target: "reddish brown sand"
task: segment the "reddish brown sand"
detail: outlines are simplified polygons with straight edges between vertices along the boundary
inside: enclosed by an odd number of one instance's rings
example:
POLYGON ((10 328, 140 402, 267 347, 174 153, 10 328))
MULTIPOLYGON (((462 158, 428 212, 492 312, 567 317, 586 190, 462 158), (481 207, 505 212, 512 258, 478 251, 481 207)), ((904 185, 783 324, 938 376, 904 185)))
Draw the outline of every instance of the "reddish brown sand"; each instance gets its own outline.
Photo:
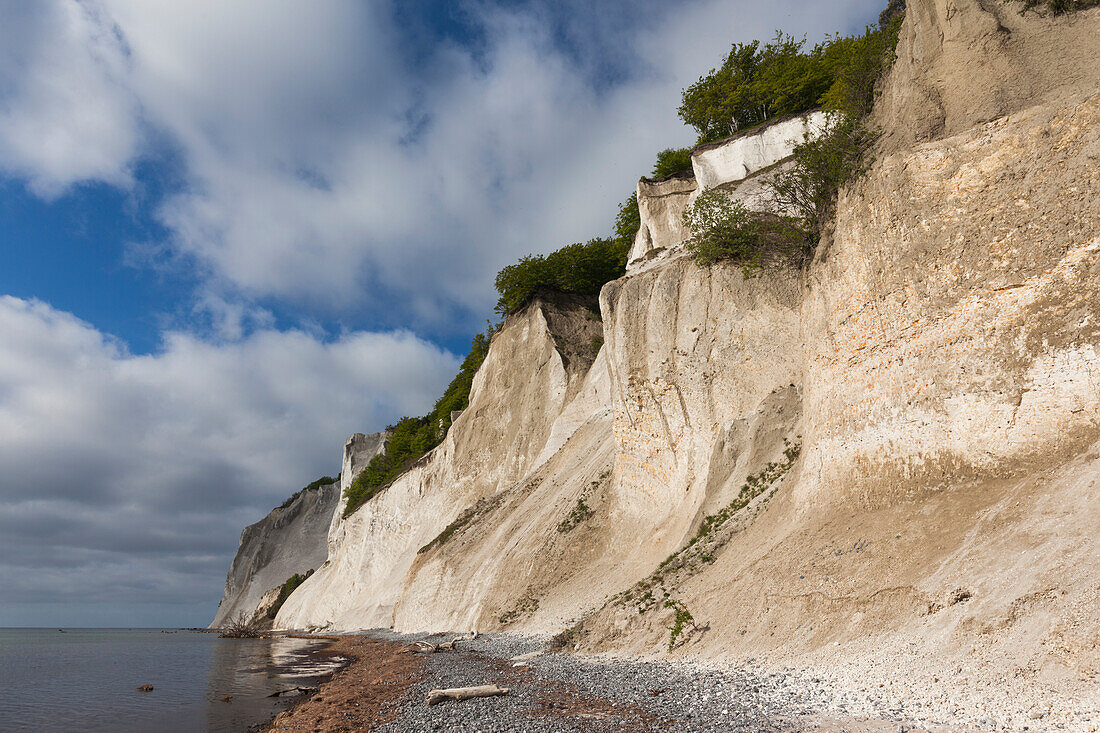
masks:
POLYGON ((409 688, 426 675, 426 665, 422 656, 411 653, 408 645, 361 636, 339 637, 327 651, 350 657, 350 663, 314 694, 291 709, 280 714, 263 730, 273 733, 288 731, 308 731, 327 732, 365 730, 394 718, 398 713, 398 703, 409 688))

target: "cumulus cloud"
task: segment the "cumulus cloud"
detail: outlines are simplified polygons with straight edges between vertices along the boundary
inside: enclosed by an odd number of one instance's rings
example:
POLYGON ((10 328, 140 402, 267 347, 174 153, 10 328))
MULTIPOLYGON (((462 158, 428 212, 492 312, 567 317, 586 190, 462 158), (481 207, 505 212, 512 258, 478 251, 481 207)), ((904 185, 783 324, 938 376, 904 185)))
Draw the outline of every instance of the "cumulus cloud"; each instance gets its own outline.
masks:
POLYGON ((0 580, 6 600, 177 600, 192 595, 215 605, 220 581, 241 529, 314 477, 339 471, 341 437, 369 426, 381 426, 398 415, 425 412, 457 369, 456 357, 406 332, 350 333, 327 344, 304 332, 261 330, 233 343, 213 344, 182 333, 168 334, 160 353, 130 356, 124 346, 86 323, 42 303, 0 296, 0 483, 0 580))
POLYGON ((783 0, 763 6, 744 0, 699 0, 675 5, 651 3, 528 3, 515 10, 492 3, 465 3, 462 12, 478 32, 476 45, 440 38, 426 48, 407 49, 413 40, 391 3, 330 0, 312 2, 127 0, 54 0, 45 11, 9 24, 36 39, 9 53, 5 75, 13 80, 0 121, 0 162, 44 191, 87 179, 121 183, 146 149, 139 141, 168 140, 178 151, 186 185, 161 202, 158 215, 170 232, 166 246, 205 273, 210 287, 251 299, 286 299, 321 312, 369 311, 381 321, 452 326, 456 312, 477 323, 492 301, 491 279, 497 268, 519 256, 608 232, 616 208, 661 148, 690 143, 691 135, 674 116, 681 88, 716 63, 731 41, 770 36, 776 26, 815 37, 871 19, 881 0, 844 0, 812 4, 783 0))
POLYGON ((45 198, 54 198, 75 182, 94 180, 127 187, 131 179, 130 167, 140 150, 139 108, 128 85, 130 71, 125 44, 110 19, 96 7, 75 2, 29 3, 10 0, 0 3, 4 23, 0 25, 0 169, 26 179, 34 191, 45 198))

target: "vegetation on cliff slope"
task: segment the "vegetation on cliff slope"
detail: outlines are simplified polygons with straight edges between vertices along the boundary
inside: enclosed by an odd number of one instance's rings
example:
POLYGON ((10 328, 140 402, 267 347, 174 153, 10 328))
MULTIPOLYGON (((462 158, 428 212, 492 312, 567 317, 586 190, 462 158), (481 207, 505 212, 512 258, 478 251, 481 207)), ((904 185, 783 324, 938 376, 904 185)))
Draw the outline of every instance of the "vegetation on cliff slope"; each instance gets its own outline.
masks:
POLYGON ((266 612, 267 618, 274 619, 284 603, 294 590, 295 590, 313 574, 313 570, 311 569, 304 574, 295 573, 285 581, 275 602, 266 612))
POLYGON ((795 146, 791 164, 764 181, 775 203, 769 211, 754 211, 729 200, 719 191, 703 193, 684 214, 684 221, 694 234, 687 244, 700 266, 728 259, 741 263, 747 276, 754 269, 789 261, 800 264, 811 256, 819 238, 832 217, 840 189, 867 168, 869 150, 877 134, 868 124, 878 82, 892 64, 905 3, 894 0, 880 17, 879 25, 855 36, 834 36, 805 53, 803 43, 782 34, 761 49, 759 42, 735 45, 724 65, 685 91, 681 116, 696 127, 701 140, 766 120, 770 115, 803 112, 819 106, 829 113, 824 133, 795 146))
POLYGON ((348 500, 343 515, 348 516, 369 500, 443 440, 452 423, 452 413, 464 410, 468 405, 473 378, 488 352, 493 329, 489 328, 485 333, 478 334, 472 339, 471 347, 458 372, 428 415, 417 417, 404 417, 388 428, 392 433, 383 452, 375 456, 356 477, 345 493, 348 500))
POLYGON ((692 168, 690 148, 672 148, 659 151, 651 176, 656 179, 665 178, 683 172, 688 171, 692 168))
POLYGON ((288 507, 300 496, 304 493, 316 490, 325 485, 334 483, 339 479, 326 476, 324 476, 315 480, 306 486, 294 493, 283 502, 278 508, 283 509, 288 507))
POLYGON ((595 238, 585 243, 572 244, 546 255, 529 255, 502 269, 496 277, 495 285, 499 295, 496 311, 505 316, 518 312, 541 291, 548 291, 577 294, 597 294, 606 282, 624 276, 629 243, 618 239, 595 238))
POLYGON ((1005 0, 1005 2, 1013 2, 1022 1, 1023 7, 1021 10, 1021 14, 1037 8, 1044 8, 1056 15, 1085 9, 1093 7, 1100 6, 1100 0, 1005 0))
MULTIPOLYGON (((822 105, 837 114, 827 136, 797 146, 793 168, 774 177, 772 185, 780 207, 773 213, 754 212, 717 194, 703 194, 685 216, 695 236, 689 245, 702 265, 735 258, 749 271, 778 259, 805 258, 830 214, 839 188, 861 168, 871 136, 862 123, 873 103, 875 84, 891 60, 905 0, 891 0, 877 27, 857 36, 836 36, 806 51, 805 41, 780 33, 770 43, 735 44, 722 67, 709 73, 685 91, 679 115, 699 133, 700 141, 716 139, 782 114, 797 113, 822 105)), ((495 311, 504 317, 518 312, 542 291, 594 295, 608 282, 623 276, 630 248, 641 221, 636 194, 632 194, 619 207, 612 236, 568 245, 546 255, 529 255, 502 269, 494 279, 498 297, 495 311)), ((348 487, 345 517, 356 511, 442 441, 451 424, 451 413, 467 407, 472 379, 488 351, 492 329, 476 337, 458 374, 431 412, 421 417, 404 417, 394 425, 385 451, 374 458, 348 487)), ((691 150, 671 148, 658 152, 652 175, 663 178, 691 167, 691 150)))

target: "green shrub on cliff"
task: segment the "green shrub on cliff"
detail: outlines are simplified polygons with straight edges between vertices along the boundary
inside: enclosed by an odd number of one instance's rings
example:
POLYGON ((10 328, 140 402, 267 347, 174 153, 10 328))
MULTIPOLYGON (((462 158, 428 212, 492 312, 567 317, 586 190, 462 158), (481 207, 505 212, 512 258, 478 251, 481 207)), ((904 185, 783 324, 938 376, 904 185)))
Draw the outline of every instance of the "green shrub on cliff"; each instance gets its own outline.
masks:
POLYGON ((683 214, 684 224, 695 233, 688 241, 687 248, 699 265, 708 266, 723 260, 734 260, 740 264, 746 277, 756 270, 781 261, 800 262, 812 246, 811 233, 798 218, 750 210, 740 202, 730 199, 723 191, 713 189, 703 192, 683 214))
MULTIPOLYGON (((881 73, 887 48, 892 51, 904 11, 903 0, 892 0, 880 16, 878 27, 867 29, 863 35, 845 36, 835 35, 807 50, 806 42, 780 32, 769 43, 734 44, 721 65, 684 90, 678 113, 684 122, 695 128, 701 143, 722 139, 776 117, 804 112, 819 107, 841 111, 848 116, 861 117, 869 111, 875 84, 881 73)), ((1048 0, 1052 2, 1070 2, 1074 0, 1048 0)))
POLYGON ((640 213, 636 191, 625 201, 619 205, 618 212, 615 220, 613 240, 628 252, 640 227, 640 213))
POLYGON ((692 169, 691 148, 671 148, 659 151, 652 173, 652 178, 663 178, 692 169))
POLYGON ((782 34, 761 49, 758 43, 735 46, 723 69, 703 78, 685 94, 681 115, 698 129, 702 139, 714 133, 714 123, 704 114, 698 117, 699 107, 688 104, 703 92, 714 93, 734 83, 733 99, 767 100, 762 107, 739 114, 733 107, 715 107, 734 115, 733 126, 766 119, 769 109, 800 112, 819 105, 828 112, 825 130, 816 137, 808 137, 793 149, 791 164, 764 180, 774 203, 766 212, 752 211, 716 192, 705 192, 684 215, 684 221, 693 233, 688 245, 698 263, 705 266, 726 258, 741 263, 745 273, 779 262, 805 261, 833 215, 840 189, 866 169, 869 151, 877 133, 867 125, 879 81, 892 64, 904 8, 903 0, 893 0, 880 16, 879 26, 853 36, 834 36, 805 54, 800 43, 782 34), (820 91, 813 102, 808 101, 811 89, 820 91))
POLYGON ((492 334, 491 328, 485 333, 476 335, 458 373, 452 380, 429 414, 421 417, 404 417, 387 429, 392 432, 384 451, 374 457, 356 477, 345 493, 348 500, 343 515, 348 516, 376 495, 429 451, 441 442, 452 425, 451 414, 465 409, 468 405, 473 378, 488 352, 492 334))
POLYGON ((596 238, 587 242, 569 245, 547 255, 529 255, 502 269, 496 277, 495 285, 499 295, 495 311, 506 316, 517 312, 530 302, 539 291, 548 291, 579 294, 597 294, 606 282, 623 276, 630 244, 622 238, 611 239, 596 238))
POLYGON ((313 574, 313 570, 311 569, 303 575, 296 573, 286 580, 281 589, 278 597, 272 607, 268 609, 266 616, 270 619, 274 619, 284 603, 294 590, 295 590, 313 574))

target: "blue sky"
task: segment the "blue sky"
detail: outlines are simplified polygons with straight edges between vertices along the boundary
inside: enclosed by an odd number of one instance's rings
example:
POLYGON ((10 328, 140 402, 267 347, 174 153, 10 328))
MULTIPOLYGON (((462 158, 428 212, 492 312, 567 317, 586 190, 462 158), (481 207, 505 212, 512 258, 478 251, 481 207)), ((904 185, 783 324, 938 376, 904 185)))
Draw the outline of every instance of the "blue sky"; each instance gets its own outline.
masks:
POLYGON ((470 340, 492 314, 494 273, 518 257, 609 232, 616 209, 662 148, 691 144, 694 135, 675 118, 680 90, 719 62, 731 42, 771 37, 777 27, 815 41, 828 32, 857 30, 877 17, 877 0, 754 3, 738 0, 668 2, 384 2, 342 1, 0 0, 0 366, 0 625, 203 625, 212 615, 240 530, 313 477, 336 472, 344 436, 427 410, 452 375, 470 340))

